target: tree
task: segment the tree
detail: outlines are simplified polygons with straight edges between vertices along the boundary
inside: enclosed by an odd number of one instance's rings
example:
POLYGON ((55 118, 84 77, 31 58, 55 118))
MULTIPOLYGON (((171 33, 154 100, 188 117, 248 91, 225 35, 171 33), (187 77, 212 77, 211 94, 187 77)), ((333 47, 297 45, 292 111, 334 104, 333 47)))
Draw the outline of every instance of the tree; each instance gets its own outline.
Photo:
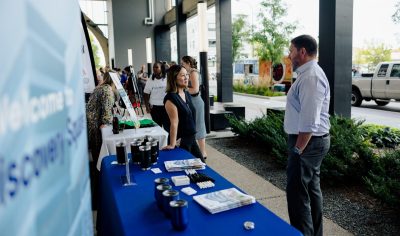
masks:
POLYGON ((261 27, 255 29, 252 39, 252 41, 256 43, 257 48, 256 50, 258 55, 261 60, 270 61, 274 64, 280 63, 286 49, 288 48, 291 34, 295 31, 296 27, 295 23, 288 23, 284 21, 284 17, 286 16, 287 8, 285 4, 280 0, 265 0, 261 2, 262 9, 258 16, 261 22, 261 27))
POLYGON ((364 57, 364 53, 362 52, 366 49, 355 48, 354 57, 353 62, 352 63, 356 65, 366 64, 364 57))
POLYGON ((368 66, 368 70, 370 71, 374 70, 374 69, 379 62, 386 61, 390 61, 391 59, 391 51, 393 51, 382 43, 378 44, 370 42, 371 43, 367 43, 367 47, 356 51, 357 64, 367 64, 368 66))
POLYGON ((92 34, 89 34, 90 41, 92 50, 95 63, 95 68, 99 68, 103 66, 101 65, 100 64, 100 58, 98 54, 99 50, 98 45, 94 43, 94 39, 92 34))
POLYGON ((397 2, 395 6, 395 12, 392 16, 393 21, 396 23, 400 23, 400 2, 397 2))
POLYGON ((235 18, 232 24, 232 57, 233 61, 235 61, 239 58, 240 54, 240 50, 241 50, 243 46, 243 42, 248 40, 249 34, 248 30, 245 30, 246 21, 245 21, 247 16, 243 15, 239 15, 239 16, 235 18))

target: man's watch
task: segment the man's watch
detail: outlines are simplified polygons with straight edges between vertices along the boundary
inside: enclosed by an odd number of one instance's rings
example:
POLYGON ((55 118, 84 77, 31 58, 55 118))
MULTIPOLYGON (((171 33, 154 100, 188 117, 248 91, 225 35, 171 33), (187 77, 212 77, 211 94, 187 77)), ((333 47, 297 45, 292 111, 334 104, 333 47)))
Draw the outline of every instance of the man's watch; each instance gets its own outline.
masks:
POLYGON ((300 150, 301 149, 296 146, 294 146, 293 149, 292 149, 295 154, 300 155, 302 154, 302 151, 300 150))

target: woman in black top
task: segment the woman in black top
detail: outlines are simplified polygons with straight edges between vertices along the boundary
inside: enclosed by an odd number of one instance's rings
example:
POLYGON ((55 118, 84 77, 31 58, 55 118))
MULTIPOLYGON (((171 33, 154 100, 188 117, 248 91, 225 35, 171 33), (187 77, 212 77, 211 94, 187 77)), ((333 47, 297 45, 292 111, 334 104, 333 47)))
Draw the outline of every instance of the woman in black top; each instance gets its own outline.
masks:
POLYGON ((197 158, 199 158, 204 162, 203 156, 195 139, 196 130, 194 116, 195 118, 195 110, 192 104, 190 94, 185 90, 188 85, 188 75, 186 69, 179 65, 174 65, 169 69, 167 77, 167 86, 166 90, 167 94, 164 99, 164 103, 170 122, 170 131, 169 135, 170 139, 170 144, 162 149, 175 149, 177 139, 181 138, 180 147, 188 151, 197 158))

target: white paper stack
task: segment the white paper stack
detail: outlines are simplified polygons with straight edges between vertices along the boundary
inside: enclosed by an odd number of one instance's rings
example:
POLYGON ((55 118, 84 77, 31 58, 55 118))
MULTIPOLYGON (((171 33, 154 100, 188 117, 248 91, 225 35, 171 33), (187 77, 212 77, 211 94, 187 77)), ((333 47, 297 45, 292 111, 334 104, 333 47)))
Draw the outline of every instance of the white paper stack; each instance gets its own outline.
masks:
POLYGON ((206 164, 201 161, 201 159, 197 158, 195 159, 178 160, 166 161, 164 163, 165 167, 168 172, 182 171, 188 169, 205 169, 206 164))
POLYGON ((172 176, 171 179, 175 186, 189 185, 190 184, 190 180, 188 176, 184 175, 180 175, 178 176, 172 176))
POLYGON ((255 198, 253 196, 245 194, 241 192, 235 188, 227 189, 209 193, 196 196, 192 197, 196 202, 205 208, 212 214, 232 209, 246 205, 252 204, 256 202, 255 198))

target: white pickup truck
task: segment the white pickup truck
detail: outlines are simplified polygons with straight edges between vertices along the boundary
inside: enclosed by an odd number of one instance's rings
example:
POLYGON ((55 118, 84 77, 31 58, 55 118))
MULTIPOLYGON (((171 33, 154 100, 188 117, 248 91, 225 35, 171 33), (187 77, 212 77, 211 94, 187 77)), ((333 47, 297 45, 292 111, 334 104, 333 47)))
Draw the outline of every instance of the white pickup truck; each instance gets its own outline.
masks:
POLYGON ((400 61, 392 61, 390 62, 382 62, 378 64, 373 74, 369 76, 357 76, 353 77, 352 82, 352 89, 351 104, 354 106, 360 106, 363 100, 369 101, 374 100, 376 104, 380 106, 384 106, 388 104, 392 98, 393 99, 400 100, 400 61))

